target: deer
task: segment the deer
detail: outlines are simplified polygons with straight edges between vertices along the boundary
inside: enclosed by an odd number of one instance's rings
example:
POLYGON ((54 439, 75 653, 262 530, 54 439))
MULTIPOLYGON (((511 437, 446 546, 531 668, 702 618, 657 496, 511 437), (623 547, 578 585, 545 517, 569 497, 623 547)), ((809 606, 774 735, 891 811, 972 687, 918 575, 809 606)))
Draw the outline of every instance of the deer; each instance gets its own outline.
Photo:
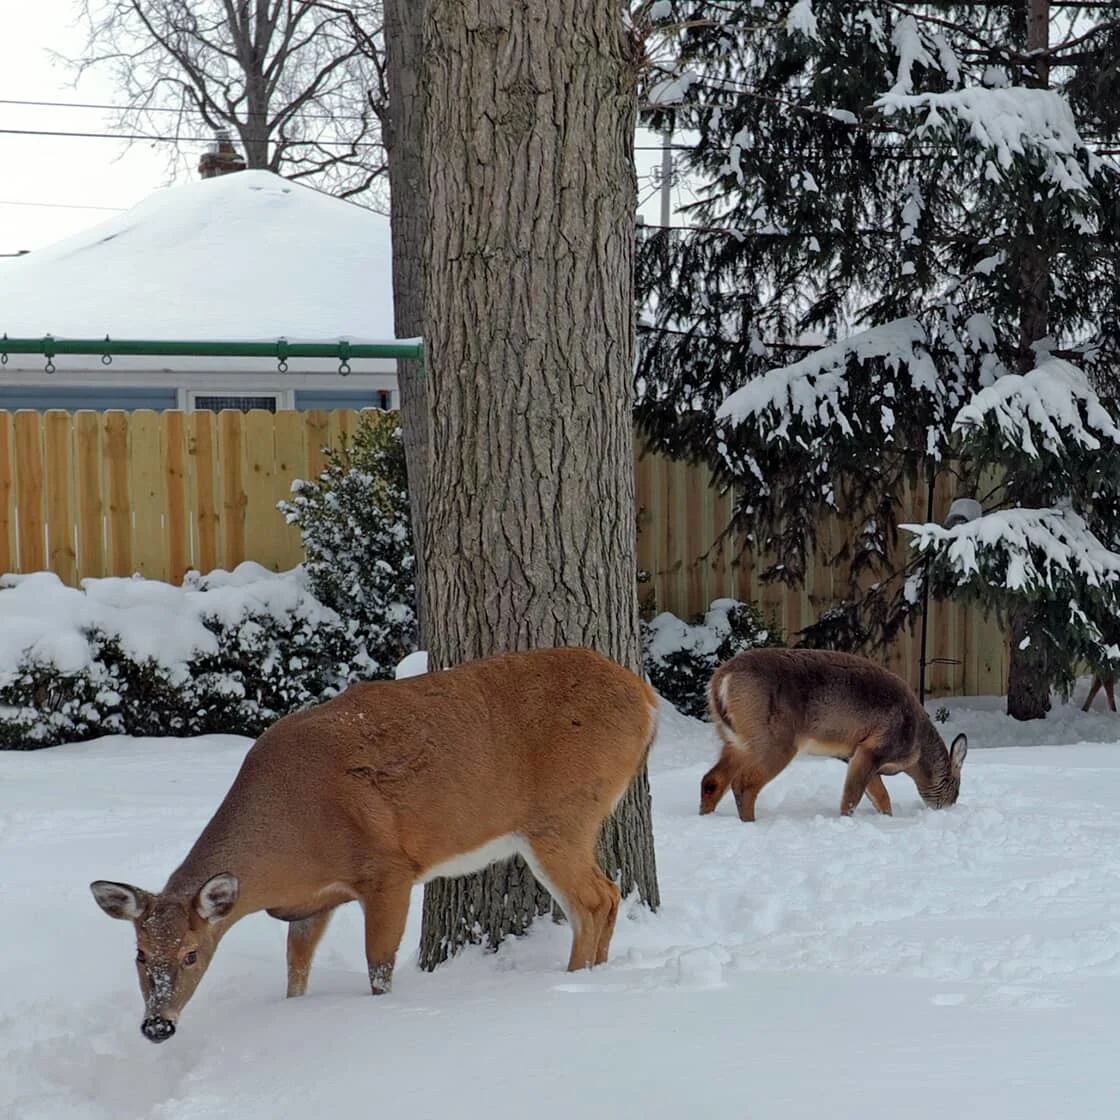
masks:
POLYGON ((184 859, 156 894, 119 881, 97 880, 89 888, 104 913, 134 924, 137 968, 144 1007, 141 1032, 155 1044, 171 1038, 223 935, 244 916, 261 910, 287 923, 287 997, 304 996, 315 950, 337 906, 356 899, 364 910, 365 953, 371 994, 389 993, 413 884, 444 876, 461 876, 518 853, 565 913, 572 933, 569 971, 606 963, 621 893, 597 862, 596 847, 602 825, 645 762, 657 727, 657 696, 643 679, 590 648, 564 647, 498 655, 437 672, 398 680, 358 683, 318 706, 285 716, 266 729, 249 749, 228 792, 184 859))
POLYGON ((967 736, 959 734, 948 749, 918 698, 901 678, 867 658, 834 651, 767 647, 740 652, 717 668, 708 685, 709 710, 723 746, 718 761, 701 779, 700 815, 712 813, 730 786, 741 822, 754 822, 758 793, 799 754, 824 755, 845 761, 848 768, 841 799, 841 815, 850 816, 865 794, 881 814, 892 815, 890 797, 880 776, 904 772, 912 778, 924 803, 935 810, 950 806, 959 798, 961 771, 967 752, 967 736))
POLYGON ((1111 712, 1116 713, 1117 709, 1114 691, 1116 677, 1114 673, 1102 673, 1094 675, 1088 694, 1082 708, 1085 713, 1089 711, 1098 692, 1103 688, 1107 698, 1108 707, 1111 712))

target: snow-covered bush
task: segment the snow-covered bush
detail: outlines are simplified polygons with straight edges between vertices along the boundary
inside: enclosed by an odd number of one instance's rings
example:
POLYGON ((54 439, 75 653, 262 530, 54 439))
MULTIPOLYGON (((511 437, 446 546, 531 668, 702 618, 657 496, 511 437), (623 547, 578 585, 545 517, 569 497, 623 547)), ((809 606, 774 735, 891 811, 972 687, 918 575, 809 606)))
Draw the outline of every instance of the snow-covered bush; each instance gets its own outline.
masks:
POLYGON ((396 414, 368 411, 363 414, 353 439, 325 452, 328 464, 315 481, 294 481, 292 499, 278 505, 290 525, 294 524, 301 533, 310 588, 319 600, 344 618, 356 620, 377 676, 391 677, 394 665, 416 645, 416 621, 414 605, 414 563, 404 451, 396 414))
POLYGON ((783 644, 781 636, 774 627, 767 626, 756 608, 738 600, 725 598, 715 600, 702 618, 691 624, 666 611, 641 625, 644 668, 653 687, 683 713, 705 719, 707 712, 706 687, 715 668, 726 659, 744 650, 762 646, 783 644))
POLYGON ((190 573, 182 587, 144 579, 89 579, 78 590, 64 585, 51 573, 5 577, 0 586, 0 748, 28 749, 111 734, 188 736, 215 731, 255 735, 281 716, 334 695, 352 681, 373 677, 378 667, 367 654, 358 624, 323 605, 309 591, 302 570, 276 575, 250 562, 230 572, 190 573))

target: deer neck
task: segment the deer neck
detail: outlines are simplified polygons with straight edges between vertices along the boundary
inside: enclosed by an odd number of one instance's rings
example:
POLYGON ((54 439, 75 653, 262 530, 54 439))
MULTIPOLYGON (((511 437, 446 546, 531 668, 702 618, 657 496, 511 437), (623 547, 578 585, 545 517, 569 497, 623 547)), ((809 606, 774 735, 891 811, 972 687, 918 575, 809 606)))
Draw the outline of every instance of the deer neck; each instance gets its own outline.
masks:
POLYGON ((244 916, 267 907, 270 903, 260 896, 259 886, 269 881, 268 866, 273 848, 269 843, 270 830, 256 826, 241 813, 224 803, 202 832, 186 857, 169 878, 162 893, 189 904, 203 885, 215 875, 226 872, 237 875, 239 883, 239 895, 233 910, 221 923, 225 929, 244 916))

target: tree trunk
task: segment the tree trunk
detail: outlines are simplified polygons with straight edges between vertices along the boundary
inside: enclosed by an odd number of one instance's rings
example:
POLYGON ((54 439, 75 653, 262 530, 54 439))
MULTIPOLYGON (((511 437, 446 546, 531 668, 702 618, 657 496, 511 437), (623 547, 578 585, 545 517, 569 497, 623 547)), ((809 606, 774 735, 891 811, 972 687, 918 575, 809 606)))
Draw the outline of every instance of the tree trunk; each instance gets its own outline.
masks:
MULTIPOLYGON (((539 5, 489 0, 431 0, 425 31, 426 88, 425 161, 429 215, 425 300, 431 440, 425 555, 429 595, 429 649, 434 668, 505 650, 568 644, 592 646, 632 668, 639 668, 632 433, 634 175, 635 73, 617 4, 610 0, 557 0, 539 5)), ((460 881, 435 881, 426 889, 420 965, 432 968, 466 942, 497 944, 506 933, 522 931, 542 908, 540 891, 527 871, 515 863, 460 881)), ((647 781, 644 772, 630 789, 599 843, 605 869, 654 907, 658 904, 647 781)))
POLYGON ((1040 643, 1029 641, 1039 624, 1030 608, 1014 613, 1010 620, 1010 650, 1007 711, 1010 716, 1020 720, 1043 719, 1051 708, 1051 686, 1053 671, 1045 655, 1040 652, 1040 643))
MULTIPOLYGON (((394 329, 397 338, 423 336, 423 283, 424 241, 427 223, 423 154, 423 106, 421 68, 426 0, 384 0, 385 69, 388 92, 388 111, 381 119, 390 183, 394 329)), ((428 398, 424 367, 415 361, 401 360, 397 364, 402 432, 406 461, 416 566, 416 607, 420 648, 427 648, 426 582, 421 537, 426 520, 426 496, 428 473, 428 398)))
MULTIPOLYGON (((1018 362, 1020 373, 1034 369, 1037 357, 1032 345, 1049 334, 1049 306, 1050 264, 1036 231, 1044 220, 1039 207, 1028 210, 1021 236, 1024 247, 1020 268, 1020 336, 1018 362)), ((1020 720, 1043 718, 1050 709, 1052 674, 1046 659, 1038 657, 1036 644, 1029 641, 1040 624, 1031 608, 1025 607, 1010 618, 1010 645, 1007 710, 1009 715, 1020 720)), ((1027 15, 1027 51, 1044 51, 1049 45, 1049 0, 1029 0, 1027 15)), ((1039 504, 1039 496, 1022 486, 1012 497, 1017 505, 1031 508, 1039 504)), ((1038 87, 1045 88, 1049 83, 1049 62, 1040 54, 1034 68, 1038 87)))

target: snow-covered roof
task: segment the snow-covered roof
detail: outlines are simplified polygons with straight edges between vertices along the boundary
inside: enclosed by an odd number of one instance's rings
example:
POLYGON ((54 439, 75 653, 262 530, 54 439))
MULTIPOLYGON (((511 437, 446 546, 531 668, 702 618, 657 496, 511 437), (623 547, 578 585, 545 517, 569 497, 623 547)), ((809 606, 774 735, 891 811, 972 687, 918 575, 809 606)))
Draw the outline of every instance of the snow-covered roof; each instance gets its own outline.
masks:
POLYGON ((46 248, 5 262, 0 274, 0 333, 25 337, 184 339, 258 339, 383 341, 393 337, 390 234, 387 218, 264 171, 246 171, 161 190, 127 211, 46 248))

